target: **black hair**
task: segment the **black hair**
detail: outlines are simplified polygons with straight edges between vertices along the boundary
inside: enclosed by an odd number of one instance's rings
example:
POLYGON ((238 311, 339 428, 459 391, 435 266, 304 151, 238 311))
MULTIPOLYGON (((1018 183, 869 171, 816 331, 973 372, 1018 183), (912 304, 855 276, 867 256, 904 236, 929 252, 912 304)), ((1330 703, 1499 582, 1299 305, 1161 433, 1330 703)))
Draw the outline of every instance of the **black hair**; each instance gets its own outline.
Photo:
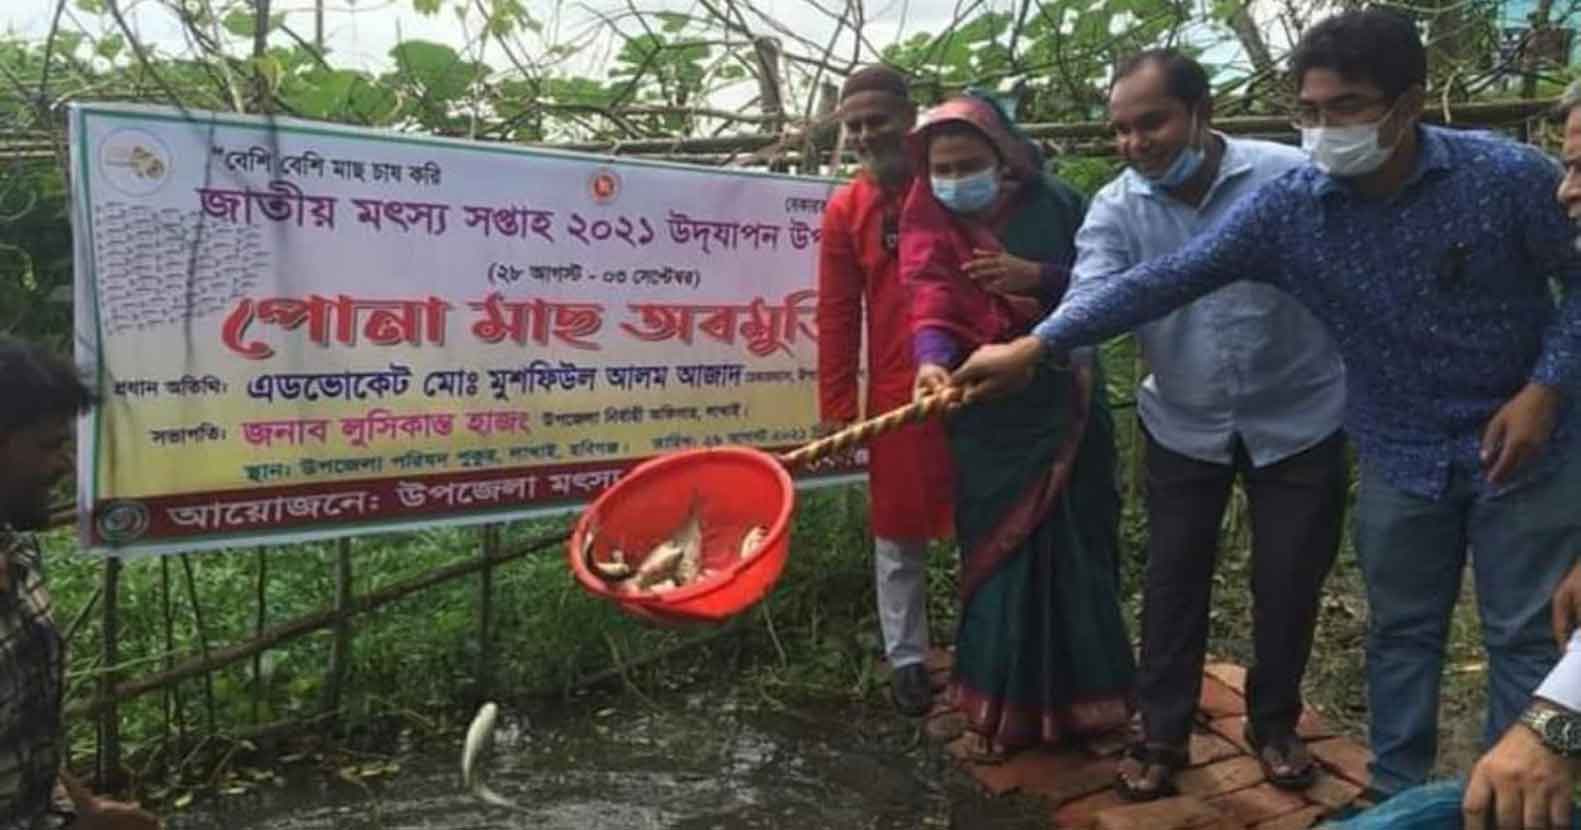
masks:
POLYGON ((1182 102, 1191 110, 1211 97, 1211 89, 1207 73, 1196 60, 1173 48, 1154 48, 1137 53, 1123 60, 1116 68, 1110 87, 1148 66, 1155 66, 1164 74, 1166 94, 1182 102))
POLYGON ((1348 81, 1372 83, 1391 99, 1397 98, 1413 85, 1427 86, 1427 59, 1426 52, 1414 22, 1400 13, 1386 9, 1374 7, 1344 12, 1325 19, 1305 32, 1292 54, 1289 64, 1294 81, 1298 87, 1308 71, 1319 68, 1332 70, 1348 81))
POLYGON ((85 412, 97 403, 97 396, 83 381, 73 365, 40 346, 10 337, 0 336, 0 435, 36 425, 49 418, 66 418, 85 412))

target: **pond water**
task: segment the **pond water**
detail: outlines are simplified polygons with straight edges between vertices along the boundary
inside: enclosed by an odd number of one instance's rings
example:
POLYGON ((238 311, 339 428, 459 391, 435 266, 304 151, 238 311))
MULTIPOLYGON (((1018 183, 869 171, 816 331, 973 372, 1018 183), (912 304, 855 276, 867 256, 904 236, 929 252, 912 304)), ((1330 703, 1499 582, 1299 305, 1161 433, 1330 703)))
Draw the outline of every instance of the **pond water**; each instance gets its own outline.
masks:
POLYGON ((284 785, 249 796, 221 797, 168 819, 172 830, 440 828, 610 828, 614 830, 697 830, 893 828, 1043 828, 1047 810, 1031 798, 988 798, 921 733, 919 722, 902 719, 886 708, 856 704, 778 703, 754 691, 676 694, 652 700, 629 696, 584 698, 567 705, 521 710, 503 706, 494 753, 484 761, 484 777, 493 789, 522 806, 520 813, 486 805, 462 791, 459 770, 461 736, 401 752, 399 773, 357 786, 311 770, 288 776, 284 785))

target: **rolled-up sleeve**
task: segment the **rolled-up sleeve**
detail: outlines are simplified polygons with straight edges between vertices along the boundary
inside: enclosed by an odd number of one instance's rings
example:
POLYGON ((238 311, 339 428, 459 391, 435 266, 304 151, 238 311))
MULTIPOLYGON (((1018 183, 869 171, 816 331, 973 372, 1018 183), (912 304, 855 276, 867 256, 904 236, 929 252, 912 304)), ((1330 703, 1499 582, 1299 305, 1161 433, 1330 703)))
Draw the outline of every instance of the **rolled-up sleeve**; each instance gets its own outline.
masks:
POLYGON ((1577 630, 1571 637, 1561 658, 1536 691, 1535 696, 1559 705, 1569 710, 1581 712, 1581 630, 1577 630))

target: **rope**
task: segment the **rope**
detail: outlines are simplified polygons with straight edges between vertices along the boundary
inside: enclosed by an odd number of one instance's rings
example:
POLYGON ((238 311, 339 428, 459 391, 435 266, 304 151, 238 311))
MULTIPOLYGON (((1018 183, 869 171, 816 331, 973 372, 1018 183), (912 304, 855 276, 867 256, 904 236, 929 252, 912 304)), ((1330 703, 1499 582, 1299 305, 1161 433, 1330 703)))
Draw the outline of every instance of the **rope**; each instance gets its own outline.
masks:
POLYGON ((909 423, 921 421, 961 402, 964 393, 962 389, 952 387, 871 419, 854 424, 779 457, 786 467, 794 469, 843 452, 859 444, 864 444, 874 437, 909 423))

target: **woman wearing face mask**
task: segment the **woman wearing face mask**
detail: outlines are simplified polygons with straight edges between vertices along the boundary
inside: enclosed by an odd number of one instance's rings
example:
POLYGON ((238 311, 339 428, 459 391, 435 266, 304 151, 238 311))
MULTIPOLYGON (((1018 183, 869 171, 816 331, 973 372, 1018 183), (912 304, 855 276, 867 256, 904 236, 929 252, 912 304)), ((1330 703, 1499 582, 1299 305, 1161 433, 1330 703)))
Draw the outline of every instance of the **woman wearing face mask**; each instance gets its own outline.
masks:
MULTIPOLYGON (((1114 482, 1112 426, 1095 357, 1088 353, 1061 367, 1038 365, 1015 396, 956 412, 947 427, 957 469, 955 525, 963 558, 960 581, 961 619, 957 636, 952 696, 965 714, 978 761, 995 761, 1014 749, 1112 729, 1127 722, 1134 664, 1117 597, 1118 499, 1114 482)), ((920 396, 947 386, 950 370, 975 347, 1018 337, 1058 301, 1085 206, 1073 190, 1042 173, 1038 149, 1017 134, 997 106, 983 98, 963 95, 930 112, 908 139, 920 172, 901 214, 900 271, 912 295, 911 315, 918 372, 915 393, 920 396)))

